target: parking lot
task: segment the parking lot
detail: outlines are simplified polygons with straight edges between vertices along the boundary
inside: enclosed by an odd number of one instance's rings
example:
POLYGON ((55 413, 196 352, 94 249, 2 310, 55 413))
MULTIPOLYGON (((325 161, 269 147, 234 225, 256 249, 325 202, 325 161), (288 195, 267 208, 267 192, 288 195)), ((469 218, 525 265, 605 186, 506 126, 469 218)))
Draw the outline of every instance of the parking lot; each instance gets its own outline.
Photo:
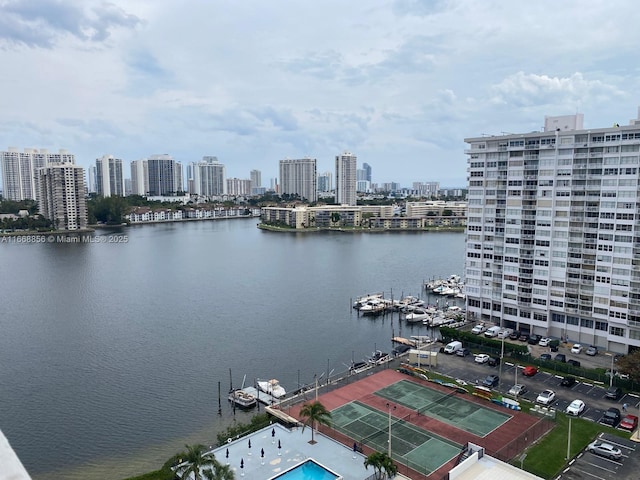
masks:
POLYGON ((639 444, 633 442, 629 440, 605 434, 598 435, 598 440, 608 443, 621 450, 622 454, 622 458, 618 460, 606 458, 586 451, 581 452, 576 458, 571 461, 568 468, 564 470, 558 478, 567 480, 590 479, 596 480, 629 479, 635 479, 639 478, 640 466, 640 459, 636 451, 639 444))
POLYGON ((524 384, 528 389, 521 397, 534 403, 539 393, 546 389, 552 389, 555 393, 557 398, 548 406, 563 412, 573 400, 579 399, 585 402, 586 408, 580 416, 591 421, 599 422, 607 408, 616 407, 624 414, 622 406, 626 403, 628 407, 628 413, 640 416, 640 398, 632 394, 626 394, 616 401, 605 398, 605 392, 609 385, 603 385, 587 382, 578 381, 570 387, 564 387, 560 385, 564 376, 556 375, 541 371, 533 376, 526 377, 521 374, 525 365, 516 365, 506 362, 501 366, 490 366, 486 363, 482 364, 475 363, 473 354, 463 357, 453 355, 439 354, 437 371, 451 377, 472 384, 480 384, 489 374, 500 375, 500 383, 492 389, 506 394, 515 383, 524 384))

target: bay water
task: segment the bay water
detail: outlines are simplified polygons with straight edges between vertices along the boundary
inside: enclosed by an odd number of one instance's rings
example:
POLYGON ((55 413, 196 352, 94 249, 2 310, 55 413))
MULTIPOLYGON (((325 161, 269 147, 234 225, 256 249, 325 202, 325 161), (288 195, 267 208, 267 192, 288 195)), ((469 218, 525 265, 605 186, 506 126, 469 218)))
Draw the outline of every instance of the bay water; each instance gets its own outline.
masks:
POLYGON ((421 285, 429 279, 464 273, 464 234, 455 232, 353 233, 277 233, 258 230, 255 218, 144 225, 97 232, 100 236, 116 232, 127 236, 127 243, 49 243, 0 245, 0 427, 34 479, 88 480, 118 480, 157 468, 186 444, 215 444, 217 434, 236 422, 247 423, 254 412, 233 412, 226 399, 231 373, 235 387, 260 379, 277 378, 289 392, 314 381, 314 376, 344 373, 351 362, 366 359, 376 349, 390 351, 392 334, 405 336, 426 334, 426 327, 405 325, 392 315, 371 318, 358 316, 350 306, 357 296, 383 291, 387 298, 407 295, 426 296, 421 285), (220 384, 222 413, 218 413, 220 384))

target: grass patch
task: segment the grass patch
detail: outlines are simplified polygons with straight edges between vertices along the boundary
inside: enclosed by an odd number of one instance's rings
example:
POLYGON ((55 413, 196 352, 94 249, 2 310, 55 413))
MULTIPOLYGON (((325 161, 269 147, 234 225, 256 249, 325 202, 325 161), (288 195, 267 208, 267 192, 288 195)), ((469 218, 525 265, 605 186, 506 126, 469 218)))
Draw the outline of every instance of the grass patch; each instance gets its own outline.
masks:
MULTIPOLYGON (((567 454, 569 417, 559 412, 556 417, 556 426, 542 439, 527 450, 527 456, 523 465, 525 470, 547 479, 553 478, 563 469, 567 462, 566 458, 567 454)), ((580 418, 571 418, 571 433, 570 458, 574 457, 590 443, 591 443, 600 432, 605 432, 625 438, 629 438, 627 433, 580 418)), ((519 466, 519 461, 515 461, 514 465, 519 466)))

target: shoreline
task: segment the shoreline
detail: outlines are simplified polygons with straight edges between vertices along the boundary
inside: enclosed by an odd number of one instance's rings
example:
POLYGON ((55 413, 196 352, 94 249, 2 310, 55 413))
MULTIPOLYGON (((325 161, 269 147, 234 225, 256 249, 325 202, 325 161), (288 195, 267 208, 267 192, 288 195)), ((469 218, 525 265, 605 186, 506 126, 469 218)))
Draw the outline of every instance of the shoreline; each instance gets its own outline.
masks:
POLYGON ((265 231, 284 233, 324 233, 328 232, 349 233, 415 233, 460 232, 464 233, 466 227, 442 227, 394 229, 368 228, 338 227, 318 227, 301 229, 289 228, 284 228, 276 226, 259 223, 256 228, 265 231))

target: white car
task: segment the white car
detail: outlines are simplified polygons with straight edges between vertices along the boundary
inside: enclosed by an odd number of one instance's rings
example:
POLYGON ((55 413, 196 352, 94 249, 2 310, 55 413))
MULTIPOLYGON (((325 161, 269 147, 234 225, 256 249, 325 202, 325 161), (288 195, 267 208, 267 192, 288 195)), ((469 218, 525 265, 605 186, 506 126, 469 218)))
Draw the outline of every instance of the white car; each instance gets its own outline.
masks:
POLYGON ((476 363, 481 363, 479 364, 487 363, 489 360, 490 356, 487 354, 477 354, 474 359, 476 363))
POLYGON ((540 339, 539 344, 540 346, 547 347, 549 344, 551 340, 551 339, 547 337, 544 337, 540 339))
POLYGON ((583 348, 581 344, 574 344, 571 349, 571 353, 575 354, 579 354, 582 352, 583 348))
POLYGON ((514 332, 512 331, 514 330, 507 328, 502 330, 498 333, 497 337, 502 339, 504 338, 508 338, 510 334, 514 332))
POLYGON ((477 324, 471 331, 471 333, 476 334, 480 334, 486 331, 487 330, 486 326, 482 324, 477 324))
POLYGON ((536 402, 544 405, 548 405, 552 403, 555 399, 556 393, 552 390, 547 389, 540 393, 537 398, 536 402))
POLYGON ((568 415, 579 416, 585 409, 585 403, 581 400, 577 399, 573 401, 572 401, 570 405, 566 408, 565 413, 570 414, 568 415))

